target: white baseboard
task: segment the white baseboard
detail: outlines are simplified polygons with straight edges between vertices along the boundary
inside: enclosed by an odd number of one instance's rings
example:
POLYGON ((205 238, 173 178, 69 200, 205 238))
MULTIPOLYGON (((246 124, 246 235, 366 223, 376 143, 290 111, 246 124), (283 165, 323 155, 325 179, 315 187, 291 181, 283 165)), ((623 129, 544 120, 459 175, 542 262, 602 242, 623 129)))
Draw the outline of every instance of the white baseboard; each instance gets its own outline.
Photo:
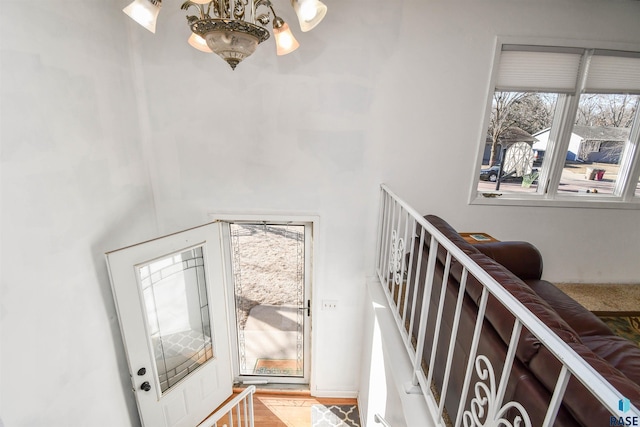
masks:
POLYGON ((358 391, 332 390, 315 390, 311 390, 311 394, 313 397, 328 398, 358 398, 358 391))

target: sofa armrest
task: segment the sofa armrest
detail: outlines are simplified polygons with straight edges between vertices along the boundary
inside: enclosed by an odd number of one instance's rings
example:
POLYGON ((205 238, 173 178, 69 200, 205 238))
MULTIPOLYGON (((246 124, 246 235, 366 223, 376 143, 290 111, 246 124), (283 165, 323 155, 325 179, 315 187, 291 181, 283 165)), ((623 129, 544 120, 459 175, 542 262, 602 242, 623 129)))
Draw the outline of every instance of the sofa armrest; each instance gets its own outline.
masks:
POLYGON ((527 242, 515 241, 505 241, 501 242, 492 242, 474 245, 479 251, 496 261, 522 280, 528 280, 532 279, 537 280, 541 279, 543 268, 543 263, 541 254, 535 246, 527 242))

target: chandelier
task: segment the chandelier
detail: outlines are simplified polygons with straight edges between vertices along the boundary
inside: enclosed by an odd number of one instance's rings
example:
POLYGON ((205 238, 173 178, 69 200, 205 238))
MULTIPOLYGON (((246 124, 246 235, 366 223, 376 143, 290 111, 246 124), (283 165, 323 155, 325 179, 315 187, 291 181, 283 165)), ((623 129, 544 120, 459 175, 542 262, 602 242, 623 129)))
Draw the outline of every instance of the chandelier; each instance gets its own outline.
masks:
MULTIPOLYGON (((215 53, 223 59, 234 69, 243 60, 252 54, 259 44, 269 39, 270 35, 265 26, 272 23, 277 55, 285 55, 297 49, 299 45, 285 21, 277 15, 270 0, 189 0, 182 4, 181 9, 191 13, 195 11, 197 15, 186 15, 191 32, 188 42, 192 47, 207 53, 215 53)), ((135 0, 122 10, 134 20, 149 31, 155 33, 156 21, 162 5, 162 0, 135 0)), ((298 18, 301 30, 305 32, 314 28, 325 16, 328 7, 318 0, 291 0, 291 4, 298 18)))

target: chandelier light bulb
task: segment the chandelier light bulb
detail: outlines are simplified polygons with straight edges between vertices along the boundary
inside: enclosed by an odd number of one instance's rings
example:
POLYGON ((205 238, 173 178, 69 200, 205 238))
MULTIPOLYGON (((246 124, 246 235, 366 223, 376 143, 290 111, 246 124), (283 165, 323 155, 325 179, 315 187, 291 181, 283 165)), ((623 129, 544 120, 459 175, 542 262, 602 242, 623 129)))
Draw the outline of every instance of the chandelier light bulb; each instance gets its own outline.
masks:
POLYGON ((274 22, 274 26, 273 31, 275 39, 276 45, 276 51, 278 56, 285 55, 294 51, 300 46, 298 42, 293 35, 288 25, 278 17, 274 22))
POLYGON ((192 32, 188 40, 188 44, 200 51, 207 53, 212 53, 212 50, 208 47, 205 39, 198 35, 192 32))
POLYGON ((292 4, 296 13, 297 14, 301 30, 305 32, 309 31, 319 24, 327 13, 327 6, 319 0, 292 0, 292 4))
POLYGON ((293 38, 287 33, 282 33, 280 36, 280 45, 285 49, 289 49, 293 44, 293 38))
POLYGON ((301 4, 300 9, 300 17, 306 21, 310 21, 314 19, 318 12, 316 5, 312 4, 312 2, 306 1, 301 4))
POLYGON ((141 25, 146 27, 152 23, 154 18, 153 14, 149 10, 145 8, 140 7, 136 7, 132 12, 132 18, 141 25))
POLYGON ((155 32, 157 17, 160 11, 161 3, 159 0, 135 0, 122 10, 122 11, 139 24, 154 34, 155 32))

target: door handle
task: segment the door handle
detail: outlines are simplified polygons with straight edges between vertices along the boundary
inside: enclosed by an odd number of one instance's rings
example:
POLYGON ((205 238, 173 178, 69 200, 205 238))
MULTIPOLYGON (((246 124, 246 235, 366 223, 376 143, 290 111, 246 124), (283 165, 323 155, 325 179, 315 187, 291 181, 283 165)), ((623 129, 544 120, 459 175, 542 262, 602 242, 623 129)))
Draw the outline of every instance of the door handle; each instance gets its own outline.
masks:
POLYGON ((310 317, 311 306, 310 305, 310 300, 307 300, 307 304, 306 307, 298 307, 298 310, 306 310, 307 312, 307 316, 310 317))
POLYGON ((150 391, 151 387, 149 382, 147 381, 146 381, 142 383, 140 389, 146 392, 150 391))

